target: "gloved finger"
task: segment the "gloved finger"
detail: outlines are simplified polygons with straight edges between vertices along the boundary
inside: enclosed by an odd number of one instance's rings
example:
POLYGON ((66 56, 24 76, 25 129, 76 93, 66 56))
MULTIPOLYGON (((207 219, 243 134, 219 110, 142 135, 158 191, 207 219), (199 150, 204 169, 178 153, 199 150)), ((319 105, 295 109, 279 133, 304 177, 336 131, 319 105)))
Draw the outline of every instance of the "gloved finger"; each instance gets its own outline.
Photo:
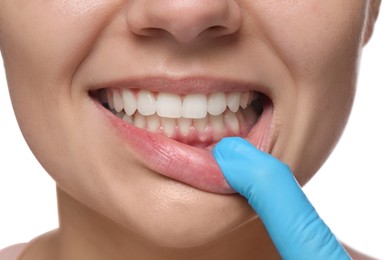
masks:
POLYGON ((215 147, 213 153, 224 175, 231 187, 247 199, 250 204, 260 217, 279 252, 284 259, 351 259, 347 253, 320 217, 303 192, 287 165, 268 154, 260 151, 247 141, 239 137, 223 138, 215 147))

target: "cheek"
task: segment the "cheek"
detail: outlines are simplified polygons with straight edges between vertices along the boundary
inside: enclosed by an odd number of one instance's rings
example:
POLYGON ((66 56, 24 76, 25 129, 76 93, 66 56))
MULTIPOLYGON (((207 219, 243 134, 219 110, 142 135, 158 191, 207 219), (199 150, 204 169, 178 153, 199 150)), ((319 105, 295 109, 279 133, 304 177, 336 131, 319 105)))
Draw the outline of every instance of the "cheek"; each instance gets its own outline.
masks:
POLYGON ((4 5, 4 16, 1 20, 1 45, 7 72, 11 81, 16 80, 19 86, 20 80, 24 80, 30 84, 35 82, 40 84, 45 83, 54 87, 56 82, 70 83, 78 66, 88 54, 94 42, 114 12, 118 11, 119 3, 124 1, 109 1, 105 0, 95 1, 63 1, 59 0, 42 3, 38 0, 22 1, 16 0, 4 5))
MULTIPOLYGON (((266 12, 258 18, 263 27, 263 30, 275 50, 280 56, 289 68, 295 79, 311 77, 321 73, 346 59, 354 59, 358 48, 360 47, 364 22, 366 13, 366 5, 365 1, 358 1, 353 1, 312 1, 307 1, 291 6, 285 3, 276 4, 272 2, 268 8, 273 11, 266 12)), ((257 4, 260 5, 266 5, 257 8, 267 8, 266 4, 257 4)))
POLYGON ((116 6, 123 1, 119 0, 96 0, 92 1, 88 0, 54 0, 51 4, 56 10, 65 15, 70 15, 76 17, 87 16, 92 13, 98 12, 103 9, 112 8, 112 6, 116 6))
POLYGON ((365 1, 360 1, 308 1, 302 4, 281 10, 277 8, 275 12, 268 12, 265 16, 261 17, 263 26, 272 47, 286 66, 293 80, 293 84, 285 87, 295 95, 289 97, 291 104, 288 108, 282 104, 280 110, 281 132, 275 147, 275 155, 290 165, 301 184, 307 182, 323 163, 339 138, 347 120, 352 104, 355 88, 357 66, 360 53, 362 34, 365 17, 365 1))
MULTIPOLYGON (((23 133, 28 143, 33 149, 35 153, 44 154, 51 150, 56 160, 60 161, 60 154, 66 152, 63 144, 67 142, 66 138, 70 134, 65 132, 67 128, 66 121, 73 122, 74 118, 69 119, 69 115, 77 112, 73 104, 73 99, 79 98, 81 91, 72 85, 74 74, 80 62, 86 57, 95 38, 105 25, 106 21, 122 1, 62 1, 58 0, 46 2, 36 0, 26 1, 18 0, 14 1, 2 1, 0 5, 1 50, 4 61, 12 101, 17 118, 23 133)), ((44 156, 38 156, 39 160, 45 160, 44 156)))

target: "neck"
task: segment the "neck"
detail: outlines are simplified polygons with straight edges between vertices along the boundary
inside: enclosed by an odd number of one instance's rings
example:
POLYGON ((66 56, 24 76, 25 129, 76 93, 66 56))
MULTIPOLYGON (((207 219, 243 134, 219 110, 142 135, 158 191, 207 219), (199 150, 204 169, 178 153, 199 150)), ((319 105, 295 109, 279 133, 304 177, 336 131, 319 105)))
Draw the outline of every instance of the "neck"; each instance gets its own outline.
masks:
MULTIPOLYGON (((201 246, 189 248, 172 248, 162 247, 151 242, 114 222, 82 204, 58 188, 58 199, 60 227, 57 231, 41 238, 40 247, 43 250, 47 244, 48 259, 92 259, 96 260, 105 259, 157 259, 162 260, 167 259, 171 260, 180 259, 192 259, 195 257, 200 260, 219 259, 279 259, 279 257, 261 222, 258 217, 230 233, 213 242, 201 246)), ((26 257, 22 259, 37 259, 26 257)), ((42 260, 42 254, 39 254, 42 260)))

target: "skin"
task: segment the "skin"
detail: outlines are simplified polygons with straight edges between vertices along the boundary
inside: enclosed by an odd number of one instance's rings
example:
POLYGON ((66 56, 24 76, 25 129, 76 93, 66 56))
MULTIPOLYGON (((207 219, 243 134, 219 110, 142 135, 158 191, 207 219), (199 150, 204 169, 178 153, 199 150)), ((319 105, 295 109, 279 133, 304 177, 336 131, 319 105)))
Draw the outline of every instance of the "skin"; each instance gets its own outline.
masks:
POLYGON ((328 156, 339 138, 347 120, 353 100, 358 63, 362 47, 369 40, 381 1, 346 0, 270 1, 229 0, 179 1, 137 0, 27 1, 0 1, 0 45, 15 113, 25 138, 36 157, 57 183, 60 228, 31 241, 21 259, 181 259, 195 256, 199 259, 277 259, 278 255, 260 221, 244 199, 237 195, 223 195, 206 192, 164 177, 146 167, 135 158, 137 152, 126 146, 102 117, 94 116, 96 112, 88 92, 95 84, 124 75, 129 77, 152 76, 179 78, 197 75, 247 80, 265 85, 274 106, 274 118, 271 154, 289 165, 300 184, 304 185, 315 173, 328 156), (209 29, 216 24, 224 30, 209 29))

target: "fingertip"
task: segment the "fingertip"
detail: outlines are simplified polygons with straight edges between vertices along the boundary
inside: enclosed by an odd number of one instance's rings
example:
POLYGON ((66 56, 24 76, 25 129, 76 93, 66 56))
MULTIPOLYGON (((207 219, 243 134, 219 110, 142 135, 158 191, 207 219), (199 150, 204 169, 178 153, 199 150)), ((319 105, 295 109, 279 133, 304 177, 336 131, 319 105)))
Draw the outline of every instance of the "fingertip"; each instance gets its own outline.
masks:
POLYGON ((250 152, 254 152, 252 151, 258 152, 257 148, 255 147, 249 142, 243 138, 239 137, 226 137, 217 143, 213 150, 213 154, 217 154, 221 157, 234 157, 238 155, 246 155, 250 152))
POLYGON ((263 156, 260 151, 245 139, 238 137, 229 137, 227 138, 223 138, 214 148, 212 152, 226 180, 231 187, 245 197, 249 197, 250 191, 249 187, 254 183, 253 181, 256 177, 256 171, 258 167, 259 160, 263 156))
POLYGON ((218 142, 214 148, 214 150, 226 151, 230 151, 237 147, 240 144, 244 142, 242 141, 246 141, 246 140, 240 137, 225 137, 218 142))
POLYGON ((236 138, 238 137, 226 137, 228 138, 224 138, 217 143, 213 149, 212 152, 219 165, 222 163, 223 163, 227 156, 229 156, 234 149, 236 145, 234 144, 237 142, 236 138))

